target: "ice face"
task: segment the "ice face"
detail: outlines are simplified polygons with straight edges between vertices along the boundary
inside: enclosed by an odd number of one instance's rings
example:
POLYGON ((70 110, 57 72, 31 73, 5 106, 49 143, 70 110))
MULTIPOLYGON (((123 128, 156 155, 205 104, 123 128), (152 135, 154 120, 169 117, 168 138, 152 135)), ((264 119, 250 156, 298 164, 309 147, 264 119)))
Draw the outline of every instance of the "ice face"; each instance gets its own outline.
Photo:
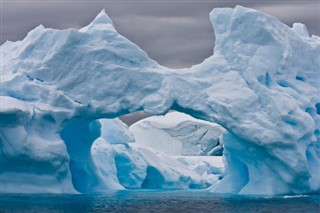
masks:
MULTIPOLYGON (((216 37, 214 54, 202 63, 188 69, 174 70, 161 66, 151 59, 137 46, 117 33, 109 17, 103 12, 88 26, 78 31, 74 29, 62 30, 45 29, 42 25, 30 32, 24 40, 16 42, 7 42, 1 46, 2 51, 1 106, 1 114, 5 119, 1 120, 1 158, 6 164, 1 173, 3 191, 18 190, 14 181, 20 181, 25 188, 36 187, 37 191, 46 190, 52 186, 57 192, 72 191, 70 171, 84 171, 87 176, 84 191, 89 191, 91 181, 97 187, 109 185, 103 181, 103 175, 97 174, 97 165, 89 150, 73 155, 75 141, 62 140, 65 134, 70 138, 77 138, 78 132, 69 126, 87 130, 85 140, 79 141, 79 146, 89 149, 93 142, 101 137, 98 132, 90 127, 101 118, 115 118, 141 109, 150 114, 164 114, 171 109, 185 113, 199 119, 217 123, 224 127, 228 132, 224 139, 225 177, 211 188, 214 192, 252 194, 293 194, 319 192, 320 188, 320 119, 319 110, 320 40, 318 36, 309 37, 304 27, 295 24, 292 29, 272 17, 254 10, 238 6, 233 9, 229 8, 215 9, 210 14, 216 37), (69 169, 69 156, 71 160, 79 158, 80 170, 69 169), (38 178, 37 184, 31 184, 22 177, 27 174, 38 178), (26 172, 22 163, 26 157, 30 163, 30 168, 26 172), (86 163, 82 163, 86 158, 90 160, 86 163), (88 165, 85 171, 83 165, 88 165)), ((149 173, 160 179, 159 170, 149 169, 149 173)), ((71 174, 73 179, 80 175, 76 173, 71 174)))
POLYGON ((133 134, 137 144, 170 154, 170 155, 181 156, 191 156, 222 155, 223 145, 222 135, 225 130, 219 125, 199 120, 185 114, 177 112, 172 112, 162 116, 154 116, 140 120, 140 121, 130 126, 130 130, 133 134))
POLYGON ((1 120, 0 134, 1 150, 0 154, 1 166, 1 192, 14 193, 20 192, 29 193, 76 193, 72 184, 71 175, 69 168, 69 156, 64 143, 60 137, 50 129, 55 125, 50 115, 40 115, 43 117, 38 117, 41 113, 37 114, 37 109, 31 108, 25 102, 6 96, 1 96, 1 112, 0 116, 1 120))
POLYGON ((100 119, 99 121, 101 125, 101 137, 105 140, 112 144, 123 144, 135 142, 135 140, 133 134, 128 130, 128 126, 119 119, 117 118, 115 119, 100 119))
POLYGON ((102 172, 103 176, 107 181, 111 185, 115 183, 119 185, 120 187, 130 189, 177 189, 200 188, 205 188, 205 181, 201 174, 195 172, 187 165, 182 163, 178 160, 164 153, 155 151, 138 145, 134 143, 129 145, 119 144, 109 144, 105 141, 100 139, 94 143, 92 148, 93 158, 96 164, 102 172))

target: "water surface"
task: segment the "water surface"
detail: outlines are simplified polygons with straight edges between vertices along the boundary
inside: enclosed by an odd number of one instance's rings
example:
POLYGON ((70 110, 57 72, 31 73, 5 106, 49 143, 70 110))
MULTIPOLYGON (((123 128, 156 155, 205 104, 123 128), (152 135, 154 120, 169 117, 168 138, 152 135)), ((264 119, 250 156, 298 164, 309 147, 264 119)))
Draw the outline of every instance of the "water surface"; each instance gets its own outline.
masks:
POLYGON ((105 194, 83 195, 28 194, 1 194, 1 212, 37 212, 41 213, 48 212, 105 212, 191 212, 195 213, 202 212, 258 212, 279 212, 284 213, 289 212, 320 213, 320 196, 316 195, 267 197, 255 197, 228 195, 219 195, 200 190, 166 191, 152 191, 126 191, 110 192, 105 194))

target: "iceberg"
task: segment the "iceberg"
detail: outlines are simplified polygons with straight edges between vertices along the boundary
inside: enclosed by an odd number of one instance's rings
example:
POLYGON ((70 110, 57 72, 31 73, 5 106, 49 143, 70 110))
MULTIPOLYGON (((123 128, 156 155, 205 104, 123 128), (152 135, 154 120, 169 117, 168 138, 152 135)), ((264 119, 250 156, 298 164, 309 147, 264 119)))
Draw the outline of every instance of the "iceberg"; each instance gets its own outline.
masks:
POLYGON ((185 114, 177 112, 171 112, 163 116, 154 116, 143 119, 135 123, 129 127, 130 132, 132 132, 136 142, 138 145, 151 148, 155 150, 164 152, 170 155, 177 156, 201 156, 222 155, 223 147, 223 141, 222 136, 225 131, 222 127, 216 124, 197 119, 185 114))
POLYGON ((201 176, 203 181, 205 185, 204 188, 208 187, 213 186, 218 183, 221 179, 223 179, 225 174, 223 158, 220 156, 174 156, 175 160, 176 159, 183 164, 190 170, 201 176))
MULTIPOLYGON (((223 136, 224 148, 225 176, 220 180, 212 181, 211 191, 217 193, 257 194, 264 195, 319 193, 320 189, 320 57, 320 38, 315 35, 309 36, 304 24, 295 24, 292 28, 282 23, 275 18, 252 9, 239 6, 232 8, 215 8, 210 15, 216 38, 213 56, 190 68, 176 70, 161 66, 136 45, 119 34, 104 10, 87 26, 79 30, 74 29, 58 30, 45 28, 41 25, 33 30, 21 41, 12 42, 8 41, 1 46, 1 108, 0 146, 1 164, 1 192, 16 192, 87 193, 119 188, 131 181, 122 175, 115 177, 115 171, 108 171, 108 163, 113 159, 98 160, 94 146, 111 139, 109 146, 131 147, 132 135, 125 133, 117 121, 104 127, 110 126, 110 132, 102 133, 100 119, 113 119, 123 115, 142 110, 148 114, 161 115, 173 110, 187 114, 195 118, 218 124, 228 131, 223 136)), ((129 155, 144 155, 140 159, 149 158, 149 163, 145 163, 148 178, 132 180, 149 188, 156 188, 154 180, 161 182, 166 177, 178 184, 176 180, 191 169, 182 169, 174 175, 165 175, 167 170, 150 162, 157 155, 142 148, 137 148, 129 155)), ((190 174, 187 181, 180 181, 185 185, 198 181, 196 175, 190 174)), ((141 166, 132 156, 130 165, 141 166)), ((121 165, 123 174, 132 169, 121 165)), ((167 158, 162 156, 159 161, 167 158)))
POLYGON ((69 155, 65 145, 61 138, 50 128, 54 126, 51 115, 42 116, 42 119, 35 119, 36 114, 31 106, 23 101, 6 96, 1 96, 0 102, 1 106, 0 123, 0 141, 1 146, 0 150, 1 170, 0 181, 1 185, 0 189, 1 193, 5 192, 10 193, 22 192, 27 193, 77 193, 72 184, 71 175, 69 168, 69 155))
POLYGON ((164 153, 151 150, 145 147, 134 144, 127 145, 123 144, 109 144, 105 141, 100 139, 93 144, 92 149, 93 158, 102 173, 104 179, 109 181, 104 181, 104 183, 111 183, 110 186, 120 186, 114 189, 190 189, 198 189, 205 188, 207 184, 203 176, 197 172, 193 171, 189 166, 174 158, 164 153))
POLYGON ((194 118, 186 114, 178 112, 170 112, 163 116, 153 116, 140 120, 129 127, 130 132, 132 132, 135 139, 135 146, 147 148, 152 150, 157 153, 162 152, 177 160, 190 170, 201 176, 204 186, 193 184, 188 188, 204 188, 211 186, 224 177, 224 167, 221 155, 223 151, 223 134, 227 133, 222 127, 216 124, 194 118))

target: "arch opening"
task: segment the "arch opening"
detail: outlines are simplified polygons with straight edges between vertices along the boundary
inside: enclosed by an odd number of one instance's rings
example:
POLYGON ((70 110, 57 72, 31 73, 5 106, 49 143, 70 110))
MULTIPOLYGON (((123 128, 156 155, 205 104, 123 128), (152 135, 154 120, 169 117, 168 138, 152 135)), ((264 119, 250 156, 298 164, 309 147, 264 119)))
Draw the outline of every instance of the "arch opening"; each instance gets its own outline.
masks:
POLYGON ((225 130, 220 126, 196 119, 186 114, 171 111, 163 116, 152 116, 140 120, 129 127, 118 118, 113 119, 83 120, 76 120, 67 124, 60 133, 60 137, 65 143, 70 160, 69 165, 74 188, 81 193, 99 192, 110 189, 118 189, 123 187, 129 189, 158 189, 162 188, 175 189, 187 188, 194 189, 207 188, 223 178, 224 172, 222 159, 223 143, 222 134, 225 130), (152 128, 142 127, 145 131, 141 132, 140 126, 151 123, 152 128), (110 186, 110 178, 116 182, 117 187, 110 186), (161 128, 154 126, 159 120, 163 123, 161 128), (164 147, 170 147, 174 152, 168 152, 164 147), (141 142, 141 133, 145 138, 141 142), (149 140, 149 144, 144 143, 149 140), (163 140, 162 144, 157 144, 163 140))

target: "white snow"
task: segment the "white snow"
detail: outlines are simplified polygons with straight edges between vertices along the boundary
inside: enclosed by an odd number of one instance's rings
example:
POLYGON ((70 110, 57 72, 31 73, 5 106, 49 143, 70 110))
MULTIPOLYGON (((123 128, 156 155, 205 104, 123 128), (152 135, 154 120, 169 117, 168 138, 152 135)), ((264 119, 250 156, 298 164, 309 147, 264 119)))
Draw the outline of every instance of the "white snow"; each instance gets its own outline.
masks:
MULTIPOLYGON (((229 131, 224 136, 225 177, 215 182, 211 190, 217 193, 262 194, 266 195, 315 193, 320 191, 320 77, 320 38, 315 35, 309 37, 305 27, 301 25, 287 26, 273 17, 238 5, 236 8, 216 8, 210 14, 216 38, 214 54, 202 63, 187 69, 174 70, 159 65, 137 46, 117 33, 109 17, 102 11, 92 23, 79 31, 74 29, 56 30, 40 26, 31 31, 22 41, 7 42, 2 45, 1 82, 1 122, 0 135, 2 192, 75 192, 91 192, 119 188, 114 178, 106 180, 102 173, 109 166, 96 162, 90 150, 94 141, 101 138, 101 125, 97 119, 112 118, 140 110, 156 115, 164 114, 171 110, 179 111, 200 119, 217 123, 229 131)), ((157 180, 167 177, 160 161, 156 167, 149 167, 148 173, 157 180)), ((137 149, 135 153, 151 160, 154 152, 137 149)), ((115 139, 110 143, 122 143, 131 137, 122 135, 119 141, 115 139)), ((168 175, 173 180, 180 175, 168 175)), ((123 132, 116 128, 117 134, 123 132)), ((113 146, 127 147, 122 144, 113 146)), ((149 178, 144 185, 150 184, 149 178)), ((162 161, 165 157, 157 159, 162 161)))

